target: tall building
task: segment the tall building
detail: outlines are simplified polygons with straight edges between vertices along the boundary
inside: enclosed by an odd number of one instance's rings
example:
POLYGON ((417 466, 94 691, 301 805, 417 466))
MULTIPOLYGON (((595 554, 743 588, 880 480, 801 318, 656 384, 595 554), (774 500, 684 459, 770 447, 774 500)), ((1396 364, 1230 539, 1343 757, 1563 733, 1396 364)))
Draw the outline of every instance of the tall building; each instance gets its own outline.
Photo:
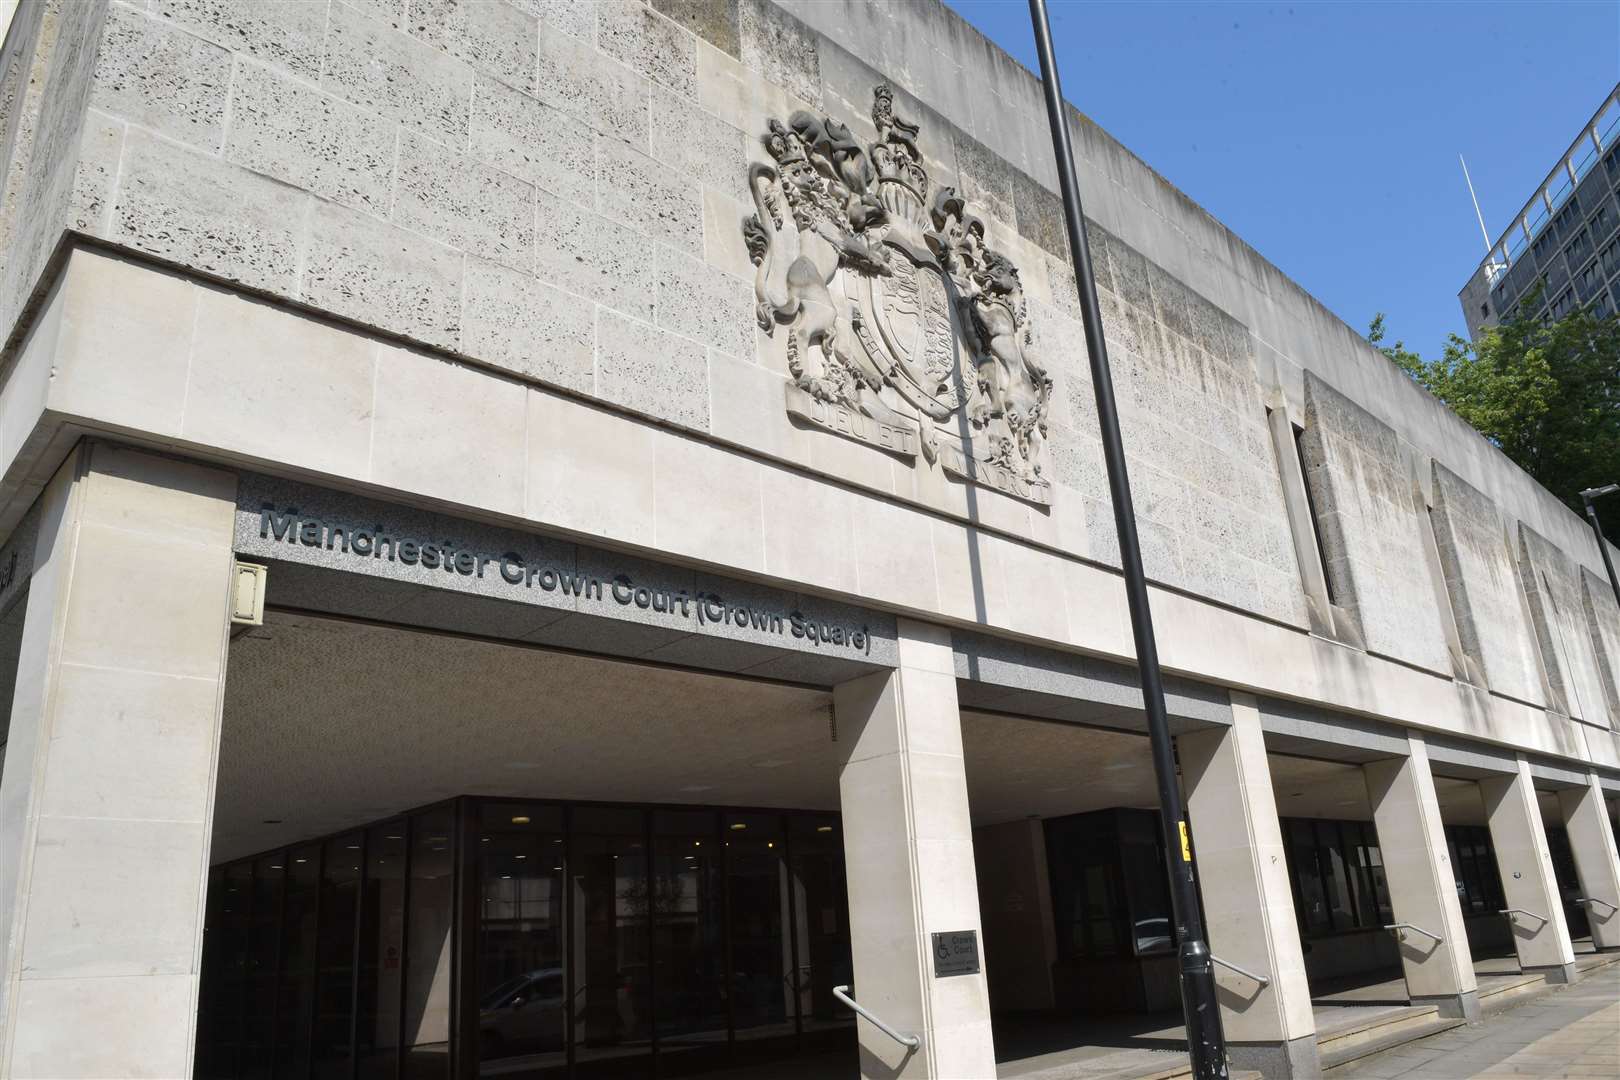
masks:
POLYGON ((1620 309, 1620 146, 1620 87, 1612 89, 1552 170, 1497 240, 1458 295, 1471 337, 1484 327, 1495 325, 1541 289, 1535 313, 1558 319, 1581 304, 1605 315, 1620 309))
POLYGON ((1077 1054, 1162 1074, 1162 1043, 1120 1034, 1177 1004, 1177 929, 1167 901, 1165 857, 1194 862, 1234 1063, 1301 1078, 1392 1031, 1431 1030, 1612 959, 1620 944, 1620 612, 1586 524, 1250 247, 1081 114, 1070 111, 1185 794, 1185 822, 1161 822, 1048 126, 1037 79, 940 3, 713 0, 473 3, 24 0, 0 53, 0 360, 0 1077, 674 1077, 752 1062, 762 1075, 985 1078, 1077 1054), (1389 985, 1338 1007, 1313 1005, 1350 977, 1389 985))

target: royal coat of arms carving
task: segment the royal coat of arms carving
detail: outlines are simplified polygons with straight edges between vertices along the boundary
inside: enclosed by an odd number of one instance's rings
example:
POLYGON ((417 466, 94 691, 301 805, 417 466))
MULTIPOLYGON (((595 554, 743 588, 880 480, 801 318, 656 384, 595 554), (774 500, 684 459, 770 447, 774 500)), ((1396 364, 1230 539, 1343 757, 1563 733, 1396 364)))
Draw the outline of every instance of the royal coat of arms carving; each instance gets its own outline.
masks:
POLYGON ((912 459, 918 452, 948 473, 1043 505, 1050 503, 1050 483, 1041 475, 1052 380, 1032 353, 1025 298, 1016 266, 987 244, 984 223, 970 213, 954 188, 932 184, 917 142, 919 128, 894 113, 894 91, 885 84, 874 90, 875 141, 864 147, 842 123, 803 111, 770 123, 762 141, 774 163, 752 165, 748 183, 757 210, 742 226, 756 274, 757 317, 767 335, 782 330, 790 374, 786 410, 806 422, 912 459))

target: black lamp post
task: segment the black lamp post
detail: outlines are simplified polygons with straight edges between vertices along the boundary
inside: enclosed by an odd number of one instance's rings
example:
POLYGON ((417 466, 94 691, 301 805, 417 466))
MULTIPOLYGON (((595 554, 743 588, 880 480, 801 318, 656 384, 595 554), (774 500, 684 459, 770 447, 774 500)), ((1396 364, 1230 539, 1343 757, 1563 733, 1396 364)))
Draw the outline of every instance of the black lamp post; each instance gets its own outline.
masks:
POLYGON ((1609 484, 1604 486, 1582 490, 1579 494, 1583 501, 1586 513, 1591 524, 1617 604, 1620 604, 1620 583, 1603 534, 1593 502, 1595 498, 1605 495, 1620 492, 1620 484, 1609 484))
POLYGON ((1168 722, 1148 596, 1117 413, 1075 169, 1044 0, 1029 0, 1064 207, 1066 231, 1074 262, 1101 437, 1118 537, 1121 565, 1132 626, 1155 769, 1174 914, 1178 930, 1181 989, 1193 1075, 1200 1080, 1219 1080, 1228 1076, 1224 1040, 1210 955, 1205 939, 1168 722))

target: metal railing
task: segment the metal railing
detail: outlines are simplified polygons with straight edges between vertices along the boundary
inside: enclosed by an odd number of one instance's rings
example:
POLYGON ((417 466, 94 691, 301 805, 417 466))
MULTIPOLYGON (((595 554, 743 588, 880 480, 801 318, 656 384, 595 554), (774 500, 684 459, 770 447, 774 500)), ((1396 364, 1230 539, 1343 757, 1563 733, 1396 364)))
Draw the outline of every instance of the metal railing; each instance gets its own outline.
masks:
POLYGON ((853 997, 849 996, 850 985, 832 987, 832 992, 834 996, 895 1041, 908 1048, 914 1050, 921 1046, 921 1038, 913 1034, 903 1034, 890 1026, 857 1002, 853 997))
POLYGON ((1271 981, 1269 977, 1255 973, 1238 965, 1225 960, 1213 954, 1209 955, 1211 962, 1250 979, 1256 982, 1262 987, 1269 986, 1271 981))
POLYGON ((1424 935, 1439 944, 1445 942, 1443 937, 1416 925, 1403 922, 1384 925, 1384 929, 1394 931, 1398 934, 1405 929, 1424 935))
POLYGON ((1620 911, 1620 906, 1603 899, 1587 897, 1576 897, 1573 902, 1577 903, 1590 905, 1593 904, 1600 904, 1608 908, 1611 913, 1620 911))
POLYGON ((1545 924, 1551 921, 1545 916, 1525 909, 1517 908, 1500 909, 1499 914, 1511 917, 1514 913, 1525 915, 1538 920, 1540 923, 1545 924))

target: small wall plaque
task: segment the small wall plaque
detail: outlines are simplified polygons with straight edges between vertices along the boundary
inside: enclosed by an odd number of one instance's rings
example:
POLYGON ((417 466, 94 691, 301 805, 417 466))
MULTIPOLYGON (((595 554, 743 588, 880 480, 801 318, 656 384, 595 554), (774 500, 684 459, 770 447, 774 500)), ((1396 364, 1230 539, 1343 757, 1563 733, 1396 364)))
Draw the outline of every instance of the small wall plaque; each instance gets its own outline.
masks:
POLYGON ((979 973, 980 969, 976 931, 939 932, 932 934, 934 962, 934 973, 936 978, 979 973))

